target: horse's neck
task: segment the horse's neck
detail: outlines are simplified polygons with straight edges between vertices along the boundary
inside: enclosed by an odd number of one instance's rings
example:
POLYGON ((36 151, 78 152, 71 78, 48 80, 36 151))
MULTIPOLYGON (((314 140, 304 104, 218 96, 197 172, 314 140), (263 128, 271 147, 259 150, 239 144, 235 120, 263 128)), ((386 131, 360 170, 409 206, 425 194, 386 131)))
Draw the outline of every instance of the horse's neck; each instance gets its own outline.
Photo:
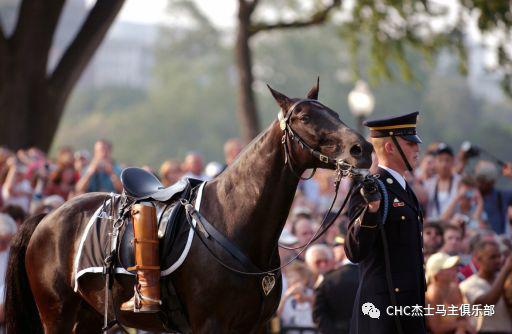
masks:
POLYGON ((273 254, 279 237, 289 212, 298 183, 298 178, 293 175, 284 163, 284 150, 281 142, 282 132, 275 121, 267 131, 254 140, 233 165, 228 168, 219 178, 214 186, 217 198, 223 213, 226 233, 260 266, 269 266, 267 262, 273 254))

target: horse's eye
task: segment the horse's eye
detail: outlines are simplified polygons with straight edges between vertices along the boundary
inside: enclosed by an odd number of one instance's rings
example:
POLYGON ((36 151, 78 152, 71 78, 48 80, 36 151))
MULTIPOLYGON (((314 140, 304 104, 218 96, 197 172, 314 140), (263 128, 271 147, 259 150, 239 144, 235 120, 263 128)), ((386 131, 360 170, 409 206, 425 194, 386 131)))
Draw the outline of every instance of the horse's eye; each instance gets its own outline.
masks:
POLYGON ((310 120, 310 116, 308 115, 303 115, 299 118, 300 120, 300 121, 306 124, 309 123, 310 120))

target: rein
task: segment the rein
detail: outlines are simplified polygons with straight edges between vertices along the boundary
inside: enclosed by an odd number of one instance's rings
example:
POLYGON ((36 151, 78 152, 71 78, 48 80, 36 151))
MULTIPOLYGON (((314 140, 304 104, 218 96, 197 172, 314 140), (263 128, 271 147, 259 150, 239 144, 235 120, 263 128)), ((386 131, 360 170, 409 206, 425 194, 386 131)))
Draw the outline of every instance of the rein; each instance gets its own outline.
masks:
MULTIPOLYGON (((301 99, 295 103, 287 110, 285 115, 281 109, 278 114, 278 118, 281 129, 284 133, 281 141, 284 147, 285 157, 285 162, 295 176, 302 180, 308 180, 312 178, 316 171, 316 167, 308 178, 304 178, 298 174, 293 167, 292 160, 293 157, 289 151, 289 147, 292 140, 296 141, 301 149, 307 149, 312 156, 316 158, 321 162, 335 168, 336 179, 335 180, 335 194, 331 204, 322 221, 319 227, 311 239, 306 244, 294 247, 290 247, 279 244, 279 247, 289 250, 296 250, 302 248, 306 248, 313 242, 319 239, 334 222, 345 207, 354 190, 354 184, 349 191, 341 207, 338 211, 333 219, 327 224, 325 224, 328 217, 332 210, 338 195, 340 183, 343 177, 364 176, 368 174, 367 170, 360 169, 353 166, 340 159, 339 160, 327 156, 316 150, 306 143, 296 132, 291 126, 289 122, 291 117, 297 106, 303 103, 312 103, 324 107, 321 103, 313 99, 301 99)), ((294 259, 304 251, 302 249, 294 259)))
POLYGON ((280 245, 280 247, 293 250, 302 248, 293 258, 286 263, 278 267, 268 270, 262 270, 252 263, 248 257, 240 251, 235 244, 225 237, 212 226, 201 213, 196 210, 193 205, 186 200, 182 199, 180 204, 184 206, 187 213, 187 220, 190 226, 194 231, 200 241, 217 262, 226 269, 239 274, 251 276, 259 276, 266 275, 263 279, 264 282, 270 276, 275 281, 275 276, 279 271, 287 266, 297 259, 307 248, 311 244, 323 235, 338 217, 343 210, 355 191, 361 187, 360 183, 353 185, 343 203, 331 221, 326 224, 327 218, 331 212, 338 195, 340 183, 343 177, 366 176, 369 172, 365 169, 360 169, 353 166, 340 159, 339 160, 329 157, 314 149, 303 140, 293 129, 289 123, 290 116, 298 105, 308 102, 323 106, 317 100, 307 99, 302 99, 293 104, 284 116, 282 111, 278 112, 278 117, 281 129, 284 133, 281 141, 284 147, 285 155, 285 164, 287 164, 294 175, 303 180, 306 180, 312 177, 316 169, 313 172, 308 178, 302 178, 295 170, 292 165, 292 157, 288 147, 290 144, 291 140, 295 140, 302 149, 306 149, 316 158, 328 166, 334 167, 336 175, 334 199, 319 228, 310 240, 304 245, 292 248, 280 245), (227 264, 220 258, 215 253, 206 242, 203 238, 215 240, 226 251, 246 267, 249 267, 251 271, 239 270, 227 264), (190 218, 194 219, 198 225, 194 226, 190 218))
MULTIPOLYGON (((270 275, 274 276, 274 273, 279 271, 289 265, 301 255, 311 243, 315 241, 321 234, 315 237, 315 236, 291 259, 286 263, 278 267, 269 270, 263 271, 257 268, 254 264, 250 263, 249 266, 258 270, 253 272, 247 271, 239 270, 228 265, 221 260, 207 244, 205 240, 200 236, 201 232, 208 240, 212 235, 205 230, 211 230, 212 226, 187 200, 181 200, 181 204, 184 205, 187 212, 187 221, 198 237, 201 242, 218 263, 225 268, 231 271, 239 274, 251 276, 270 275), (192 217, 197 221, 197 226, 194 226, 188 217, 192 217), (209 225, 209 227, 205 227, 205 225, 209 225)), ((238 259, 239 255, 233 254, 230 250, 226 248, 224 244, 219 242, 220 245, 234 257, 238 259)), ((340 209, 329 225, 336 219, 342 210, 340 209)), ((215 242, 219 240, 214 238, 215 242)), ((321 233, 325 233, 324 229, 321 233)), ((246 262, 240 260, 240 262, 246 262)))

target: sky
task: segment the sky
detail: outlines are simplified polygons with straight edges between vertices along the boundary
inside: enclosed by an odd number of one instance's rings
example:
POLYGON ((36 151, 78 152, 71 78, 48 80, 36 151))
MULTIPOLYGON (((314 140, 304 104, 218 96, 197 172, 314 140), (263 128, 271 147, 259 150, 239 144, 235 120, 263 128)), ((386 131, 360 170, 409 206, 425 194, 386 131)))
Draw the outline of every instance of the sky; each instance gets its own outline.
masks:
MULTIPOLYGON (((126 0, 118 18, 120 21, 124 21, 147 24, 167 23, 171 25, 176 24, 182 24, 185 22, 179 20, 179 16, 169 17, 166 8, 168 4, 169 0, 126 0)), ((203 14, 207 15, 214 25, 226 31, 233 31, 235 26, 236 20, 235 18, 237 6, 237 0, 194 0, 203 14)), ((430 0, 434 3, 450 7, 448 19, 444 18, 440 18, 430 22, 433 28, 442 29, 446 25, 451 25, 456 18, 457 10, 457 2, 452 0, 430 0)), ((476 19, 472 19, 468 30, 472 44, 483 42, 489 45, 496 45, 493 36, 487 36, 484 42, 476 29, 476 19)), ((488 66, 495 65, 496 59, 492 52, 484 52, 479 55, 484 57, 484 66, 488 66)), ((94 4, 98 0, 84 0, 90 5, 94 4)))
MULTIPOLYGON (((152 0, 148 1, 142 0, 127 0, 122 9, 119 18, 124 21, 143 23, 150 23, 165 22, 166 18, 166 8, 168 1, 166 0, 152 0)), ((204 0, 202 1, 197 1, 199 7, 203 13, 207 14, 214 24, 220 27, 227 28, 233 27, 234 23, 234 17, 236 6, 236 0, 204 0)))

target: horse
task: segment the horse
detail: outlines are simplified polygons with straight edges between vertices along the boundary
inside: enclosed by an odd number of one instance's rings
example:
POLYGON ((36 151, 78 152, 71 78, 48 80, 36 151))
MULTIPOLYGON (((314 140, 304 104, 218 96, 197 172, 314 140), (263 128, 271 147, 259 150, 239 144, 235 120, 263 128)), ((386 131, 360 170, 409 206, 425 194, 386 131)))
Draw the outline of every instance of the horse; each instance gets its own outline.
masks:
MULTIPOLYGON (((269 270, 279 267, 278 241, 288 215, 302 174, 308 169, 317 168, 335 169, 337 161, 363 170, 370 167, 373 148, 361 135, 347 126, 333 110, 318 102, 319 81, 307 93, 306 98, 290 98, 268 86, 280 109, 279 117, 241 152, 238 158, 219 175, 204 186, 200 214, 243 252, 258 269, 269 270)), ((48 215, 33 217, 23 224, 12 245, 6 282, 6 317, 8 333, 98 333, 102 330, 104 303, 104 275, 82 277, 78 293, 73 290, 73 260, 79 246, 79 239, 88 221, 107 195, 103 193, 89 193, 73 198, 48 215)), ((178 270, 161 280, 162 287, 172 284, 181 303, 192 333, 265 333, 267 323, 276 311, 281 295, 281 275, 276 275, 275 283, 263 294, 261 276, 240 274, 227 269, 215 260, 203 243, 198 242, 196 233, 187 257, 178 270)), ((120 312, 118 320, 122 325, 152 331, 165 331, 161 323, 149 315, 120 312)), ((127 275, 114 275, 112 297, 117 307, 133 295, 133 278, 127 275)), ((222 261, 236 268, 236 264, 220 245, 212 244, 209 249, 222 261)), ((111 318, 116 314, 111 306, 108 313, 111 318)))

